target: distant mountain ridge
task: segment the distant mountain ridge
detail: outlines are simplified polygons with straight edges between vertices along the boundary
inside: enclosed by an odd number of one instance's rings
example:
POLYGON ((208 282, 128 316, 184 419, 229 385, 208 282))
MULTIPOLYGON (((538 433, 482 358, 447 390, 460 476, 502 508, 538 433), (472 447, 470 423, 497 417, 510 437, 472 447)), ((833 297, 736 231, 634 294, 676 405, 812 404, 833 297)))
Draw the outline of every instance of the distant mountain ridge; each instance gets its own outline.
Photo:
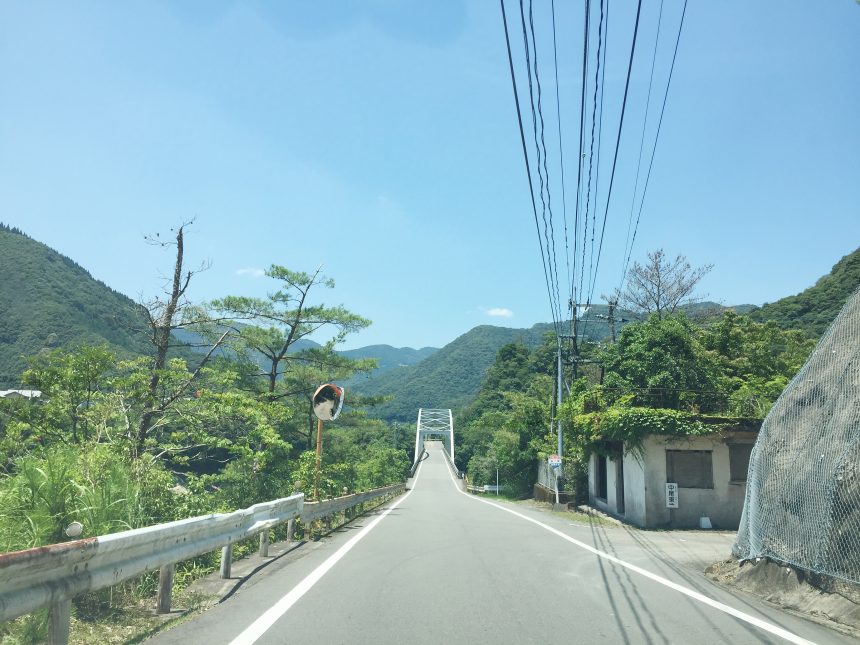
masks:
POLYGON ((838 261, 828 274, 817 280, 815 284, 796 295, 785 297, 773 303, 767 303, 749 313, 751 318, 759 322, 772 320, 781 327, 800 329, 816 339, 824 333, 854 291, 860 288, 860 247, 838 261))
POLYGON ((26 357, 35 354, 44 348, 64 347, 77 343, 99 344, 106 343, 122 355, 142 354, 150 351, 145 313, 142 306, 97 280, 78 264, 18 230, 0 223, 0 347, 0 386, 17 387, 20 383, 20 374, 27 367, 26 357))
MULTIPOLYGON (((146 317, 142 306, 97 280, 75 262, 13 228, 0 224, 0 349, 0 389, 20 386, 20 375, 28 357, 45 348, 64 347, 79 343, 107 343, 121 355, 149 354, 151 349, 146 332, 146 317)), ((472 400, 488 367, 504 344, 518 341, 532 348, 541 343, 545 334, 555 331, 552 324, 540 323, 526 330, 483 325, 474 328, 440 349, 426 347, 419 349, 374 345, 341 352, 352 358, 378 358, 380 367, 374 373, 357 377, 348 384, 350 388, 367 395, 389 395, 395 398, 371 412, 382 419, 414 422, 420 407, 462 408, 472 400)), ((785 327, 799 327, 813 336, 822 334, 850 294, 860 286, 860 248, 840 260, 828 275, 801 293, 758 308, 750 305, 724 307, 715 303, 698 303, 693 309, 731 309, 760 321, 772 320, 785 327)), ((603 342, 610 334, 606 305, 594 305, 578 323, 578 332, 592 342, 603 342)), ((622 311, 615 311, 616 334, 632 316, 622 311)), ((176 334, 182 342, 193 342, 192 337, 176 334)), ((294 349, 316 345, 310 340, 294 349)))
POLYGON ((486 369, 492 364, 499 348, 508 343, 521 342, 530 347, 535 347, 541 343, 545 334, 553 330, 553 325, 540 323, 529 329, 513 329, 486 325, 475 327, 417 364, 354 380, 353 387, 361 393, 369 395, 393 395, 393 400, 373 409, 371 413, 375 416, 388 420, 415 422, 419 408, 457 408, 467 405, 477 392, 486 369))
MULTIPOLYGON (((46 348, 68 347, 76 343, 99 344, 106 343, 122 356, 147 355, 153 350, 147 335, 147 317, 142 306, 96 279, 77 263, 17 229, 0 223, 0 355, 0 388, 14 388, 20 386, 20 375, 27 366, 26 358, 46 348)), ((437 348, 395 348, 388 345, 374 345, 341 352, 352 358, 376 357, 379 361, 378 373, 418 363, 436 352, 437 348)), ((185 330, 177 330, 173 335, 179 342, 191 345, 200 341, 200 337, 185 330)), ((294 350, 317 346, 313 341, 302 340, 296 343, 294 350)))

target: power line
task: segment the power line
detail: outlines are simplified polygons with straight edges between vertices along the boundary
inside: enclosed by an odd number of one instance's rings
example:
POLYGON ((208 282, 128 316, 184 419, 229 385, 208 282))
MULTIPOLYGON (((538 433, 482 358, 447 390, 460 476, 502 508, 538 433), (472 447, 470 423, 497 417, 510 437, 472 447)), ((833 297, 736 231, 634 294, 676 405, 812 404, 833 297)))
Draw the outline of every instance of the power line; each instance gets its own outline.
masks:
POLYGON ((559 88, 556 28, 555 9, 554 0, 552 0, 551 5, 553 37, 553 50, 557 113, 559 153, 561 178, 563 216, 565 249, 565 275, 572 282, 569 252, 568 232, 566 214, 566 197, 564 168, 563 141, 562 135, 559 88))
POLYGON ((645 197, 649 183, 658 141, 661 128, 676 59, 687 6, 687 0, 685 0, 680 21, 670 69, 658 124, 648 170, 639 209, 629 250, 622 273, 622 286, 626 274, 635 241, 644 204, 645 197))
POLYGON ((608 214, 617 163, 618 155, 629 88, 629 84, 630 80, 638 33, 641 12, 642 0, 638 0, 636 19, 631 47, 624 93, 614 156, 604 215, 595 271, 595 275, 590 287, 588 301, 590 302, 592 297, 596 280, 596 272, 599 265, 605 233, 608 214))
MULTIPOLYGON (((527 148, 522 120, 522 114, 513 64, 509 33, 504 4, 504 0, 500 0, 506 43, 511 78, 514 95, 522 147, 527 174, 534 217, 538 238, 545 279, 549 297, 552 305, 552 295, 547 268, 547 264, 540 233, 540 225, 538 219, 536 202, 527 148)), ((554 324, 557 330, 559 325, 555 319, 555 311, 552 310, 554 324)))
POLYGON ((624 253, 622 255, 622 275, 621 282, 623 286, 624 275, 626 272, 625 260, 630 242, 630 235, 632 227, 639 181, 649 113, 654 73, 662 23, 663 4, 663 0, 661 0, 660 5, 655 41, 649 78, 648 89, 646 100, 645 113, 643 122, 637 166, 627 231, 627 237, 625 241, 624 253))
MULTIPOLYGON (((578 159, 577 190, 575 225, 577 238, 575 242, 574 275, 573 283, 575 286, 576 261, 580 215, 580 205, 582 190, 582 171, 583 167, 582 158, 583 141, 584 137, 585 99, 587 76, 587 69, 589 33, 590 0, 586 0, 583 37, 583 53, 580 110, 579 152, 578 159)), ((576 317, 576 304, 579 299, 579 294, 572 290, 571 297, 571 302, 573 306, 572 315, 576 317)), ((580 271, 580 292, 582 289, 582 277, 584 270, 585 236, 583 236, 583 253, 580 271)), ((583 225, 583 230, 587 231, 587 221, 583 225)))
MULTIPOLYGON (((537 127, 537 121, 534 117, 535 104, 532 98, 533 120, 536 150, 538 155, 538 167, 540 172, 541 151, 543 158, 543 177, 545 177, 546 205, 542 212, 544 228, 544 235, 547 245, 549 258, 550 278, 553 284, 555 296, 556 317, 559 325, 562 317, 560 301, 558 271, 552 207, 545 135, 545 122, 542 111, 542 88, 539 75, 536 39, 534 30, 533 9, 533 1, 529 0, 529 24, 531 39, 535 85, 537 89, 537 116, 540 122, 540 147, 538 144, 537 127), (547 222, 547 211, 550 215, 547 222)), ((524 44, 528 61, 528 39, 525 29, 525 22, 523 12, 523 2, 520 0, 521 14, 523 19, 524 37, 524 44)), ((544 186, 542 182, 542 196, 544 186)))

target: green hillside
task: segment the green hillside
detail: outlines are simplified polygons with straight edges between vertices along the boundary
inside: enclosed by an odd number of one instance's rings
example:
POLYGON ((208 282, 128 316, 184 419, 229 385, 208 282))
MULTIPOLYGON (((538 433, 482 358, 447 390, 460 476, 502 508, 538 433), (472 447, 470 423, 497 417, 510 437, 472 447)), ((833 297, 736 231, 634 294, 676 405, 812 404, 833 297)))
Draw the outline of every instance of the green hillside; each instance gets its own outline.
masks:
POLYGON ((426 347, 419 349, 414 349, 409 347, 397 348, 387 345, 372 345, 351 350, 342 350, 337 352, 351 359, 374 358, 378 360, 378 367, 375 373, 378 375, 398 368, 417 364, 439 351, 438 348, 426 347))
POLYGON ((803 330, 811 337, 816 338, 822 335, 839 312, 848 298, 860 285, 860 248, 844 257, 834 266, 829 274, 819 279, 814 286, 810 287, 798 294, 767 304, 750 312, 749 317, 758 322, 772 320, 782 328, 803 330))
POLYGON ((356 380, 354 388, 364 395, 393 395, 393 400, 375 409, 373 413, 380 418, 414 423, 419 408, 457 408, 465 406, 473 399, 479 388, 485 372, 493 362, 500 347, 506 344, 520 342, 532 348, 540 344, 545 333, 552 329, 551 325, 539 324, 529 329, 503 328, 485 325, 474 328, 447 345, 416 365, 398 368, 382 374, 356 380))
POLYGON ((123 354, 147 353, 151 350, 144 332, 146 325, 142 308, 130 299, 96 280, 78 264, 17 230, 0 224, 0 315, 0 387, 12 388, 20 385, 19 376, 26 367, 25 357, 35 354, 45 347, 61 347, 76 343, 108 344, 123 354))

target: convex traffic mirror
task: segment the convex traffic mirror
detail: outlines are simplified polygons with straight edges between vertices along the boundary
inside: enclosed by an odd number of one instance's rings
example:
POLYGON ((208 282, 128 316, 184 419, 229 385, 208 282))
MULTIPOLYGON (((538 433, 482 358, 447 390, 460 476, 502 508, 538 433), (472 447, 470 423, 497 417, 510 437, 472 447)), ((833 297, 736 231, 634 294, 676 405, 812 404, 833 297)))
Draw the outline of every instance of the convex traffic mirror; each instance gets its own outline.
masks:
POLYGON ((324 384, 319 387, 314 394, 312 401, 313 409, 315 416, 322 421, 328 421, 336 419, 340 412, 343 404, 344 393, 344 389, 332 384, 324 384))

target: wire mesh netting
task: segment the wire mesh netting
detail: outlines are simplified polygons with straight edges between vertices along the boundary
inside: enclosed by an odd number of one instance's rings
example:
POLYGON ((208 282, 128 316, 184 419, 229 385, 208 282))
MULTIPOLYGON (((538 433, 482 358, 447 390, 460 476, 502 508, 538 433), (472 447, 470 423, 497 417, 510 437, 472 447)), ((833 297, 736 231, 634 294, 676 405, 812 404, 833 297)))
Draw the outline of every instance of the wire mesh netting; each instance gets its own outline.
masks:
POLYGON ((813 572, 860 584, 860 293, 859 289, 849 299, 806 363, 779 398, 765 420, 751 455, 745 503, 734 551, 740 559, 766 557, 813 572))

